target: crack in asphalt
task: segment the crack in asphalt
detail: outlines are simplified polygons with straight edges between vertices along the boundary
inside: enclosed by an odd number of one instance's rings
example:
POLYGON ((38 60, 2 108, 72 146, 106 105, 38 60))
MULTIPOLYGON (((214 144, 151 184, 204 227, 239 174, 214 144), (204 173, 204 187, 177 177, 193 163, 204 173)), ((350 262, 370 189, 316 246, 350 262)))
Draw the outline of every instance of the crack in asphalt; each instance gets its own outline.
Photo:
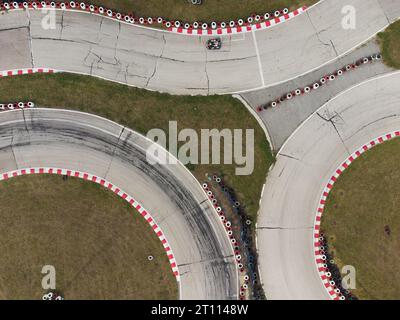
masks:
POLYGON ((62 11, 61 16, 60 29, 60 33, 59 38, 62 39, 62 36, 64 28, 64 15, 65 11, 62 11))
MULTIPOLYGON (((108 61, 100 54, 94 53, 94 46, 101 48, 100 41, 100 36, 103 23, 103 18, 100 20, 97 38, 97 42, 84 41, 85 43, 89 43, 90 45, 88 52, 83 60, 84 64, 89 67, 89 74, 93 75, 95 69, 104 70, 101 66, 102 64, 117 67, 115 78, 116 81, 123 73, 123 80, 125 84, 129 85, 128 77, 135 77, 141 79, 148 79, 148 77, 133 73, 129 73, 129 68, 132 64, 137 65, 134 63, 126 62, 122 62, 118 57, 118 51, 131 52, 136 52, 133 50, 128 50, 119 48, 119 44, 122 27, 122 23, 118 22, 118 32, 116 36, 115 44, 113 50, 114 50, 113 61, 108 61), (89 62, 89 58, 94 55, 95 59, 89 62)), ((64 41, 68 41, 73 42, 80 43, 80 41, 72 40, 68 40, 64 39, 64 41)))
MULTIPOLYGON (((88 51, 88 54, 86 56, 83 61, 86 66, 87 64, 87 60, 91 54, 92 52, 92 47, 90 47, 88 51)), ((90 64, 89 75, 93 75, 93 69, 95 61, 94 59, 90 64)))
POLYGON ((18 164, 15 153, 14 148, 14 134, 12 134, 10 145, 11 152, 15 163, 16 168, 18 169, 18 164))
POLYGON ((35 66, 34 60, 33 47, 32 39, 31 26, 31 19, 29 10, 26 10, 26 14, 28 21, 28 27, 29 45, 30 52, 31 66, 33 69, 35 66))
POLYGON ((224 261, 227 259, 233 258, 235 256, 233 255, 227 255, 229 256, 225 256, 217 258, 211 259, 201 260, 189 263, 180 264, 176 265, 179 267, 192 266, 190 265, 202 264, 211 262, 215 262, 220 263, 227 264, 229 265, 231 263, 224 261))
POLYGON ((245 60, 257 58, 257 56, 255 55, 251 56, 249 56, 238 58, 233 58, 218 60, 208 60, 208 63, 220 63, 221 61, 226 62, 242 61, 245 60))
POLYGON ((380 7, 384 15, 387 20, 388 24, 391 24, 392 23, 389 18, 381 2, 381 0, 376 1, 378 2, 378 4, 380 7))
POLYGON ((114 66, 116 67, 119 66, 121 71, 121 66, 122 64, 120 60, 115 56, 113 57, 114 61, 115 62, 110 62, 103 59, 103 56, 93 52, 92 50, 91 54, 95 56, 97 58, 97 62, 96 62, 98 70, 99 69, 101 69, 99 65, 102 64, 114 66))
POLYGON ((335 51, 336 56, 339 57, 339 53, 338 53, 336 48, 332 40, 330 40, 330 42, 334 51, 335 51))
POLYGON ((301 163, 301 159, 297 158, 296 157, 285 154, 280 153, 279 156, 286 157, 290 159, 297 160, 295 161, 300 161, 301 163))
POLYGON ((116 151, 120 141, 121 141, 121 137, 124 132, 126 128, 127 127, 122 127, 122 128, 119 134, 118 139, 111 154, 111 159, 108 166, 106 171, 104 175, 105 179, 107 180, 108 175, 112 164, 114 160, 116 151))
POLYGON ((206 49, 205 54, 205 66, 204 71, 206 76, 207 82, 207 95, 211 94, 210 93, 210 81, 208 72, 207 68, 208 62, 208 54, 206 49))
POLYGON ((28 134, 29 132, 29 131, 26 121, 25 113, 25 109, 22 109, 22 113, 24 122, 25 128, 27 132, 28 134))
POLYGON ((166 45, 166 39, 164 33, 163 35, 163 46, 161 50, 161 53, 157 59, 155 64, 154 67, 153 71, 151 75, 147 80, 146 85, 145 83, 145 88, 147 88, 150 82, 155 75, 157 71, 158 65, 161 58, 162 60, 164 52, 166 45))
POLYGON ((309 11, 306 11, 306 14, 312 26, 316 33, 316 36, 318 40, 322 45, 331 47, 331 44, 323 42, 321 38, 320 39, 320 34, 323 32, 327 31, 327 29, 318 30, 314 24, 309 14, 309 11))
POLYGON ((12 27, 13 28, 0 29, 0 32, 3 32, 16 30, 25 29, 29 29, 29 24, 28 26, 12 27))
POLYGON ((335 111, 334 115, 329 118, 326 118, 318 112, 316 112, 316 115, 324 121, 330 123, 333 127, 337 134, 345 149, 349 156, 351 153, 347 146, 346 147, 345 141, 342 137, 336 125, 335 119, 338 118, 344 123, 344 122, 343 118, 339 115, 339 113, 335 111))
POLYGON ((99 24, 99 27, 97 35, 97 41, 99 44, 100 40, 100 36, 103 23, 104 17, 101 17, 99 24))
POLYGON ((64 39, 55 38, 49 37, 32 37, 32 40, 44 40, 57 41, 74 43, 83 44, 98 45, 98 43, 92 41, 86 40, 82 40, 64 39))

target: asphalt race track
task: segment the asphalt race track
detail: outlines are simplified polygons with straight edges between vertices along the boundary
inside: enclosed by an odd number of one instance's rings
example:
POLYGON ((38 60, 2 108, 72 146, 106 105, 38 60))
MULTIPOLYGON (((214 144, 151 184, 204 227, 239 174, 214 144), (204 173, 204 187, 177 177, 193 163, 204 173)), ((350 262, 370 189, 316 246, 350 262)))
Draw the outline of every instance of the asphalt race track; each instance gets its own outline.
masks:
POLYGON ((79 112, 51 109, 25 109, 27 110, 9 111, 0 113, 0 161, 1 173, 22 168, 53 167, 87 172, 102 178, 117 186, 136 199, 151 213, 163 231, 173 250, 180 274, 180 299, 238 299, 238 275, 230 242, 214 209, 195 178, 181 164, 173 165, 150 165, 146 160, 145 151, 152 142, 140 135, 115 123, 99 117, 79 112))
POLYGON ((277 161, 269 175, 262 200, 257 230, 260 270, 267 296, 271 299, 326 299, 330 298, 319 276, 315 262, 314 254, 313 227, 320 198, 327 183, 336 169, 341 164, 358 148, 378 137, 400 129, 400 71, 369 80, 340 94, 318 110, 303 123, 282 148, 277 157, 277 161))
MULTIPOLYGON (((92 14, 59 10, 55 12, 55 28, 43 27, 49 13, 38 10, 11 10, 0 14, 0 71, 33 68, 51 68, 57 71, 88 75, 145 89, 176 94, 200 95, 242 93, 268 88, 273 92, 283 90, 279 85, 288 81, 297 82, 345 59, 400 17, 399 0, 323 0, 295 18, 268 29, 221 36, 223 43, 222 51, 208 51, 205 46, 209 36, 185 35, 128 24, 92 14), (345 28, 342 22, 348 12, 355 9, 356 28, 345 28)), ((90 173, 111 182, 139 201, 155 218, 172 247, 179 270, 180 299, 239 299, 239 276, 230 241, 213 207, 198 182, 183 165, 149 165, 144 151, 153 143, 141 135, 103 118, 73 111, 41 108, 0 112, 0 174, 21 168, 54 167, 90 173)), ((268 299, 331 299, 318 274, 315 263, 313 237, 315 214, 322 192, 333 172, 353 151, 374 138, 400 128, 400 72, 376 76, 388 71, 384 68, 364 71, 370 79, 344 91, 332 99, 324 93, 309 106, 311 115, 304 114, 274 139, 277 150, 283 144, 268 178, 263 192, 257 230, 260 276, 268 299), (303 122, 287 140, 288 135, 303 122)), ((279 127, 286 125, 283 120, 273 124, 279 127)))
POLYGON ((53 68, 59 70, 92 75, 142 88, 177 94, 219 94, 240 92, 262 88, 292 79, 330 62, 343 55, 365 42, 400 16, 400 9, 395 0, 323 0, 304 13, 288 21, 268 29, 222 37, 223 43, 222 51, 210 52, 205 49, 205 42, 209 37, 177 34, 130 25, 90 14, 57 10, 55 29, 44 29, 41 24, 46 15, 39 10, 21 10, 6 12, 0 18, 0 70, 40 67, 53 68), (349 5, 355 8, 357 25, 355 29, 344 29, 341 22, 344 16, 342 8, 349 5))

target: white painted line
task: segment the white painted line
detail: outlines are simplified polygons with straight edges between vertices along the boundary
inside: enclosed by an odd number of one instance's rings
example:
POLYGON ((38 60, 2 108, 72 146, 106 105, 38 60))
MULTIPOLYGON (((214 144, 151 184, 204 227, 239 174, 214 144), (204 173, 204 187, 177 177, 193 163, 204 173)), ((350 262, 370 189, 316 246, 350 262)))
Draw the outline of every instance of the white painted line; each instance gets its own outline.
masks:
POLYGON ((265 85, 265 83, 263 73, 262 65, 260 56, 257 42, 255 33, 256 32, 252 31, 254 45, 255 47, 257 58, 259 67, 259 71, 262 84, 263 88, 265 85))

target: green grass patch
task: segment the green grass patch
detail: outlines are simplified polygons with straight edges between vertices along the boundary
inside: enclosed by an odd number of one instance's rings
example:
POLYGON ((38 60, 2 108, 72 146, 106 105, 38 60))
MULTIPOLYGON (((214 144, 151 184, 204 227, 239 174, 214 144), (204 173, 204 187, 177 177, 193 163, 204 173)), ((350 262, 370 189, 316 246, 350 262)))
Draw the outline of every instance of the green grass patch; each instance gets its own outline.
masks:
POLYGON ((137 16, 150 17, 148 16, 156 17, 160 16, 166 18, 174 20, 182 20, 191 22, 196 21, 203 21, 207 22, 216 21, 227 21, 232 19, 245 18, 256 12, 261 14, 279 9, 288 8, 292 10, 296 9, 304 5, 311 5, 317 2, 317 0, 204 0, 202 5, 191 5, 188 0, 129 0, 92 0, 91 2, 96 4, 105 6, 119 10, 123 12, 132 12, 137 16))
POLYGON ((42 286, 42 279, 45 275, 40 272, 45 264, 54 266, 56 273, 56 291, 60 292, 67 300, 78 299, 178 299, 178 286, 161 242, 143 217, 124 200, 102 186, 72 177, 65 180, 60 176, 50 175, 33 175, 14 178, 0 183, 0 249, 2 253, 0 257, 0 299, 27 299, 40 300, 46 291, 42 286), (151 261, 147 260, 149 255, 155 258, 151 261))
POLYGON ((239 201, 244 204, 249 215, 255 218, 259 208, 259 200, 262 188, 270 166, 274 159, 263 131, 257 122, 244 106, 237 100, 229 96, 213 96, 205 97, 183 96, 175 96, 148 91, 110 82, 87 76, 67 74, 56 74, 52 75, 37 75, 21 76, 13 78, 4 78, 0 80, 0 101, 4 102, 13 101, 34 101, 38 106, 64 108, 82 111, 102 116, 139 132, 145 135, 150 129, 159 128, 168 133, 169 120, 178 122, 178 129, 191 128, 198 132, 202 129, 254 129, 255 141, 255 161, 253 174, 248 176, 236 176, 235 171, 236 165, 189 165, 188 167, 200 182, 204 181, 207 174, 221 174, 229 185, 238 193, 239 201))
POLYGON ((400 21, 397 21, 390 26, 383 32, 378 34, 378 38, 380 43, 383 57, 385 63, 389 66, 400 70, 400 21))
POLYGON ((400 216, 399 212, 400 200, 400 194, 398 190, 398 184, 400 180, 400 139, 394 139, 376 147, 364 154, 351 165, 338 180, 328 198, 326 207, 322 220, 322 231, 326 234, 330 248, 334 255, 334 259, 340 268, 345 265, 351 265, 355 267, 357 288, 351 291, 361 299, 400 299, 400 275, 397 271, 400 263, 400 257, 398 253, 400 249, 400 216))

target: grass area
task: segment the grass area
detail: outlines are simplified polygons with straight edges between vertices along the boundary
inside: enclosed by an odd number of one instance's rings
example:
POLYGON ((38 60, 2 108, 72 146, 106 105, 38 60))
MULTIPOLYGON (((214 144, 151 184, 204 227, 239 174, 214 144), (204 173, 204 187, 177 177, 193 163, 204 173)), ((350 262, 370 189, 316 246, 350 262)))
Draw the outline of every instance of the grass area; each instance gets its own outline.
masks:
POLYGON ((33 175, 14 178, 0 183, 0 251, 0 299, 40 299, 46 291, 42 288, 41 281, 44 276, 41 272, 43 265, 53 265, 56 270, 56 290, 69 300, 76 299, 176 299, 178 295, 177 283, 173 275, 162 245, 145 220, 126 202, 110 191, 96 184, 71 177, 65 180, 60 176, 46 175, 33 175), (148 255, 154 255, 154 260, 148 261, 148 255))
POLYGON ((156 17, 160 16, 166 18, 174 20, 195 21, 203 21, 207 22, 216 21, 227 21, 232 19, 245 18, 256 12, 262 14, 287 7, 294 10, 304 5, 311 5, 318 0, 203 0, 203 5, 191 5, 188 0, 145 0, 91 0, 92 3, 105 6, 125 12, 132 12, 137 16, 142 16, 146 17, 151 16, 156 17))
POLYGON ((238 194, 239 201, 244 204, 249 215, 255 218, 259 208, 259 200, 261 192, 268 170, 274 159, 263 131, 257 122, 243 105, 237 100, 229 96, 194 97, 190 96, 175 96, 148 91, 114 83, 87 76, 81 76, 69 74, 56 74, 52 75, 37 75, 21 76, 13 78, 4 78, 0 80, 0 102, 33 100, 39 106, 55 107, 73 109, 100 115, 144 134, 154 128, 160 128, 168 132, 169 121, 178 121, 178 129, 191 128, 198 130, 215 128, 221 130, 225 128, 246 129, 254 129, 255 141, 254 152, 255 156, 254 171, 252 175, 246 176, 235 176, 236 165, 193 165, 187 166, 201 183, 204 179, 207 173, 211 175, 217 173, 223 176, 227 184, 231 186, 238 194))
POLYGON ((390 26, 383 32, 378 34, 378 38, 380 42, 382 50, 384 61, 388 66, 398 69, 400 69, 400 21, 397 21, 390 26))
POLYGON ((398 190, 398 184, 400 180, 400 139, 395 139, 378 146, 364 154, 351 165, 338 180, 329 196, 322 221, 322 229, 328 239, 328 243, 332 249, 336 262, 340 268, 344 265, 353 265, 356 269, 356 275, 357 289, 351 291, 360 299, 400 299, 400 274, 397 269, 400 264, 400 257, 398 253, 400 249, 400 217, 399 213, 400 197, 398 190))

